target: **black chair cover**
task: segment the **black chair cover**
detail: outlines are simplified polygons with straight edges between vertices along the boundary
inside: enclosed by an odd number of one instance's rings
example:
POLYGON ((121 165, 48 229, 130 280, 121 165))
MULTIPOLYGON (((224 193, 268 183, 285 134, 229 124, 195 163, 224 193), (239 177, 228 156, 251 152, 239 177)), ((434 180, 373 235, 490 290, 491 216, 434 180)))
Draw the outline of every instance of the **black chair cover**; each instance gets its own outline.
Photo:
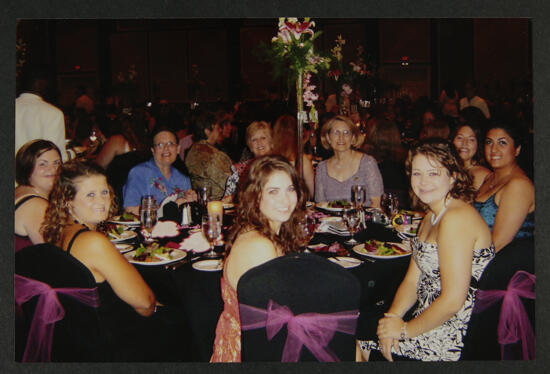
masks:
MULTIPOLYGON (((497 253, 495 257, 488 265, 478 283, 478 290, 506 290, 510 280, 517 271, 522 270, 534 275, 534 239, 516 239, 497 253)), ((501 360, 501 347, 498 341, 497 330, 502 302, 501 300, 479 313, 473 313, 469 324, 467 333, 464 339, 464 346, 460 360, 501 360)), ((535 300, 527 299, 522 299, 524 307, 530 320, 533 330, 535 330, 535 300)), ((521 344, 517 343, 520 350, 521 344)))
MULTIPOLYGON (((359 309, 360 286, 356 278, 344 269, 322 257, 311 254, 293 254, 286 256, 280 257, 247 271, 239 280, 237 291, 240 305, 248 305, 266 309, 270 299, 283 306, 288 306, 295 315, 303 313, 313 312, 325 314, 359 309)), ((265 329, 242 331, 242 361, 281 361, 282 354, 286 339, 287 331, 285 327, 275 335, 271 341, 267 340, 265 329)), ((333 338, 329 344, 329 348, 336 354, 341 361, 355 361, 355 336, 336 332, 333 338)), ((317 361, 306 347, 302 347, 300 361, 317 361)))
POLYGON ((115 156, 109 165, 106 171, 108 182, 114 190, 118 205, 121 207, 123 202, 122 197, 122 190, 128 176, 129 171, 135 166, 148 160, 151 156, 150 152, 143 152, 134 151, 115 156))
MULTIPOLYGON (((99 321, 97 308, 88 306, 61 294, 57 296, 65 311, 65 317, 55 324, 52 346, 51 360, 61 362, 93 362, 110 360, 110 351, 106 344, 99 321)), ((43 282, 54 288, 74 287, 79 288, 93 288, 97 286, 91 272, 82 263, 59 248, 48 243, 26 247, 15 254, 15 273, 30 278, 43 282)), ((16 360, 21 361, 34 311, 38 297, 34 297, 22 306, 23 315, 16 315, 16 360)))

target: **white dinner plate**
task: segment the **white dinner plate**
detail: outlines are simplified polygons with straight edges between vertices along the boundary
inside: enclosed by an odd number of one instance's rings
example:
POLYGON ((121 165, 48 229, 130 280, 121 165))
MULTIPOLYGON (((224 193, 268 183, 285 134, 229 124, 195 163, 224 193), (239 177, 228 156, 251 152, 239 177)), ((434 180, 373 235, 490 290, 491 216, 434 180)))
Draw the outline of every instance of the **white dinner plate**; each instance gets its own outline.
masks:
MULTIPOLYGON (((315 204, 315 207, 320 209, 323 210, 331 212, 341 212, 345 209, 343 208, 329 207, 328 202, 320 202, 315 204)), ((349 206, 350 210, 352 208, 351 205, 349 206)))
POLYGON ((121 225, 132 226, 139 227, 140 225, 140 221, 127 221, 121 220, 121 216, 114 216, 113 218, 107 221, 109 223, 121 225))
POLYGON ((328 260, 341 266, 345 268, 354 268, 362 264, 364 262, 360 260, 352 257, 336 256, 337 257, 332 257, 328 258, 328 260))
POLYGON ((419 223, 421 223, 417 221, 417 222, 411 224, 397 225, 394 226, 396 230, 406 236, 411 237, 416 237, 418 233, 411 233, 410 231, 411 227, 413 229, 418 229, 419 223))
POLYGON ((107 233, 109 240, 113 243, 118 243, 126 241, 134 238, 137 237, 137 233, 133 231, 127 230, 126 230, 119 234, 120 237, 119 238, 115 238, 108 234, 107 233))
POLYGON ((230 209, 234 209, 235 205, 232 203, 223 203, 223 209, 229 210, 230 209))
POLYGON ((403 243, 389 242, 386 243, 396 245, 409 253, 393 255, 379 255, 368 252, 365 248, 364 243, 354 246, 352 249, 354 252, 360 255, 378 259, 392 259, 404 257, 412 255, 411 254, 410 244, 408 241, 403 243))
POLYGON ((210 271, 208 272, 218 271, 222 270, 223 266, 222 260, 220 259, 207 259, 209 260, 204 260, 198 261, 193 263, 192 266, 195 270, 204 271, 210 271))
POLYGON ((150 266, 163 265, 178 261, 183 259, 187 256, 187 252, 177 249, 173 249, 171 253, 171 259, 164 259, 158 258, 159 261, 152 261, 148 262, 144 261, 139 261, 134 259, 135 250, 125 253, 124 256, 130 263, 150 266))
POLYGON ((119 251, 121 254, 125 253, 133 249, 134 248, 132 245, 128 244, 119 243, 121 244, 115 244, 115 246, 119 251))

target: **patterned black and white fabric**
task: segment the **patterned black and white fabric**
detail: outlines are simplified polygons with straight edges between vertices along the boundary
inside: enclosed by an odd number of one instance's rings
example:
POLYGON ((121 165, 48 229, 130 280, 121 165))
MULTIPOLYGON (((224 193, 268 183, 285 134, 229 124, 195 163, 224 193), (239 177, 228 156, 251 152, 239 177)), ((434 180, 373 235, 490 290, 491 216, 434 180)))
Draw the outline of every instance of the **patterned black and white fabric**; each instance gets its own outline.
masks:
MULTIPOLYGON (((396 354, 423 361, 456 361, 460 358, 463 341, 471 315, 474 302, 476 288, 471 284, 464 304, 458 312, 443 324, 423 334, 399 343, 399 352, 391 351, 396 354)), ((437 245, 433 243, 426 243, 414 238, 412 242, 413 255, 416 264, 422 272, 417 287, 417 307, 413 313, 415 317, 419 315, 440 295, 441 285, 437 245)), ((477 283, 485 268, 494 257, 494 248, 492 247, 481 249, 476 249, 473 256, 472 269, 472 277, 477 283)), ((370 341, 360 341, 360 345, 363 350, 379 350, 378 342, 370 341)))

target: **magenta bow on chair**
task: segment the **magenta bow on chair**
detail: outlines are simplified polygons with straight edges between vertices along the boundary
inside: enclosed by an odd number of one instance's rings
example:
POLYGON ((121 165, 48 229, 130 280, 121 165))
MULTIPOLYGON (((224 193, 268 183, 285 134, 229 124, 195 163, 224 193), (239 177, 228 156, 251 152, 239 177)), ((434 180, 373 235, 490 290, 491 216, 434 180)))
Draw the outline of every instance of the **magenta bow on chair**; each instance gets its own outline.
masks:
POLYGON ((504 360, 511 359, 505 352, 504 348, 506 344, 516 343, 520 339, 522 343, 523 360, 528 360, 535 359, 535 336, 528 317, 523 305, 521 298, 535 299, 535 275, 523 271, 517 271, 513 276, 509 282, 506 290, 478 290, 475 303, 474 313, 478 313, 482 311, 499 300, 503 298, 498 325, 498 341, 501 346, 501 355, 504 360))
POLYGON ((311 313, 300 314, 295 316, 287 306, 281 306, 269 299, 267 310, 247 305, 240 304, 241 330, 248 330, 265 328, 268 340, 272 339, 286 323, 288 331, 281 362, 298 362, 302 346, 305 345, 320 362, 330 362, 339 361, 338 357, 332 352, 328 346, 336 331, 351 335, 355 333, 358 315, 358 311, 354 310, 327 314, 311 313))
POLYGON ((39 295, 28 335, 25 351, 22 358, 22 362, 49 362, 51 358, 51 347, 55 323, 64 318, 65 313, 63 308, 57 297, 57 292, 71 297, 84 304, 94 307, 99 307, 99 298, 97 292, 97 288, 52 288, 48 284, 32 279, 15 274, 14 283, 15 303, 18 308, 33 297, 39 295))

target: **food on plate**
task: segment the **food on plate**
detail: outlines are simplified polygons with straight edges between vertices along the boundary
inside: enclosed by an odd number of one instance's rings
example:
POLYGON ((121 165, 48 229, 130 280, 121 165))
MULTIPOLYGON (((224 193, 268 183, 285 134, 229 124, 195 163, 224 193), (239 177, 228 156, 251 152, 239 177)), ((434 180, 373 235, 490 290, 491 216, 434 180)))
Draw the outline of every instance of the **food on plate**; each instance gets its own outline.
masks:
POLYGON ((107 233, 108 237, 110 240, 117 239, 121 239, 125 236, 123 234, 125 231, 125 227, 122 225, 111 225, 108 230, 107 233))
POLYGON ((335 200, 328 203, 328 205, 329 208, 349 208, 351 207, 351 203, 349 201, 345 200, 335 200))
POLYGON ((123 221, 130 221, 139 222, 140 220, 138 216, 132 213, 128 212, 124 212, 120 217, 120 220, 123 221))
POLYGON ((408 252, 401 247, 394 243, 390 243, 374 240, 367 240, 364 244, 364 249, 369 253, 374 255, 383 256, 388 256, 408 254, 408 252))
POLYGON ((136 249, 132 260, 143 262, 157 262, 167 260, 172 260, 172 253, 174 249, 168 247, 162 246, 157 243, 152 243, 151 245, 145 246, 142 244, 136 249))

